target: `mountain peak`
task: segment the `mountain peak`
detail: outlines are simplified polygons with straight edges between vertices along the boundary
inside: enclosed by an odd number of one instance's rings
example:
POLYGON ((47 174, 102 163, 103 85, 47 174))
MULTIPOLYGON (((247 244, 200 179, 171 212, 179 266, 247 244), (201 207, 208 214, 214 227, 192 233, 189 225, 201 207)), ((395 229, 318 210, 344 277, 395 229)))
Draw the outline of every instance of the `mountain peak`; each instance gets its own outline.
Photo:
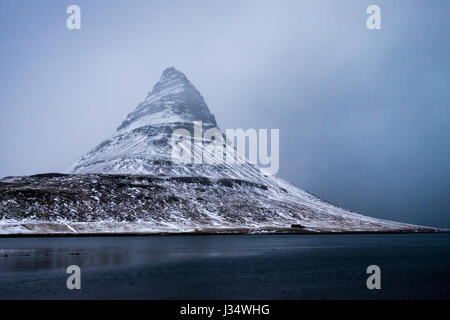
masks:
POLYGON ((163 72, 160 78, 160 81, 163 81, 167 79, 179 78, 183 78, 187 80, 186 76, 182 72, 178 70, 174 67, 167 67, 163 72))
POLYGON ((118 128, 111 138, 103 142, 82 157, 73 167, 72 171, 78 173, 118 172, 139 173, 156 173, 162 170, 156 163, 163 161, 170 161, 171 149, 170 141, 172 132, 177 129, 185 129, 193 132, 193 121, 202 121, 202 127, 205 131, 210 128, 218 127, 215 118, 200 93, 184 74, 173 67, 164 70, 159 80, 148 95, 127 117, 118 128))
POLYGON ((163 71, 159 81, 155 85, 144 101, 137 106, 136 110, 130 113, 118 129, 116 135, 121 134, 125 131, 130 131, 145 127, 157 125, 168 125, 178 123, 183 123, 197 121, 204 121, 207 127, 216 127, 217 125, 214 116, 210 113, 209 109, 200 93, 184 74, 173 67, 169 67, 163 71))
POLYGON ((191 87, 195 88, 192 84, 182 72, 173 67, 168 67, 170 68, 165 69, 161 75, 159 82, 156 84, 154 89, 160 87, 179 86, 184 85, 184 87, 191 87))
POLYGON ((165 69, 161 75, 160 79, 155 85, 152 90, 148 95, 146 99, 147 101, 151 100, 152 101, 160 99, 161 96, 167 96, 167 95, 179 93, 186 90, 194 92, 200 100, 203 99, 198 91, 195 87, 187 78, 182 72, 173 67, 170 67, 165 69))

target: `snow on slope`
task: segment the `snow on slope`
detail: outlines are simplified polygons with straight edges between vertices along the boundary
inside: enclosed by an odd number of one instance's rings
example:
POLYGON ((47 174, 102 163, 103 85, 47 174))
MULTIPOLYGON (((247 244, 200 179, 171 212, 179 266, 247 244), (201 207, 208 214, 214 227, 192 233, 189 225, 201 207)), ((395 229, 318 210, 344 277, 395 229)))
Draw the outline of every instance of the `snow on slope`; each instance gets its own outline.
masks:
POLYGON ((15 233, 108 233, 120 232, 161 233, 192 232, 196 230, 216 230, 213 232, 222 232, 227 229, 241 230, 246 232, 263 231, 293 232, 290 228, 291 224, 301 224, 307 228, 301 231, 318 232, 381 231, 433 231, 429 229, 382 220, 367 217, 338 208, 320 200, 286 183, 283 190, 238 179, 224 178, 216 179, 201 177, 177 177, 142 175, 117 175, 95 174, 73 175, 48 175, 2 179, 0 183, 0 232, 4 234, 15 233))
MULTIPOLYGON (((247 162, 240 164, 200 164, 184 165, 172 163, 171 154, 172 149, 171 136, 173 130, 183 128, 193 132, 193 121, 203 121, 203 130, 217 127, 216 121, 198 90, 183 74, 173 67, 164 71, 159 81, 148 95, 126 119, 110 139, 103 142, 71 166, 70 175, 45 175, 4 179, 0 181, 0 234, 24 233, 169 232, 185 232, 210 228, 221 229, 226 228, 260 230, 280 230, 298 223, 310 231, 319 232, 368 231, 434 231, 427 228, 372 218, 345 210, 320 199, 275 176, 266 176, 255 166, 247 162)), ((237 156, 232 148, 232 156, 237 156)))

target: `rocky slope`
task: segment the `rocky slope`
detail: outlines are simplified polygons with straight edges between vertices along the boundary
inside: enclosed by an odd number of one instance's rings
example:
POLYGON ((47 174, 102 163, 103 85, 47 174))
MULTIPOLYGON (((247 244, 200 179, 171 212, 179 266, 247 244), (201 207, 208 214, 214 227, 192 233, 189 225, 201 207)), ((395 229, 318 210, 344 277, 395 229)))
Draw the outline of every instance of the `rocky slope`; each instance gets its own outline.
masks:
POLYGON ((283 189, 275 189, 270 186, 237 179, 225 178, 214 179, 202 177, 178 177, 139 175, 113 175, 97 174, 75 175, 48 174, 28 177, 5 178, 0 183, 0 230, 3 234, 52 233, 156 233, 200 232, 316 232, 381 231, 385 232, 404 231, 434 231, 430 229, 371 218, 347 211, 320 200, 286 183, 283 189), (290 228, 292 224, 301 224, 306 229, 290 228))

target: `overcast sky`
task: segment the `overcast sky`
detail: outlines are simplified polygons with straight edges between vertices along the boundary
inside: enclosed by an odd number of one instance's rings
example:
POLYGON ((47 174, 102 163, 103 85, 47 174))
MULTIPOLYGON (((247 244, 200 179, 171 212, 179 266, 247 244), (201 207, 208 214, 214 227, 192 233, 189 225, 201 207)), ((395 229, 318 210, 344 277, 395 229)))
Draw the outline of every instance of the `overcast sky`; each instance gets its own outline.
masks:
POLYGON ((83 154, 111 135, 124 119, 149 92, 166 67, 174 66, 184 73, 199 89, 222 128, 280 128, 280 176, 329 201, 367 215, 420 224, 450 227, 450 132, 449 128, 450 86, 450 1, 362 0, 269 1, 257 0, 199 1, 113 0, 53 1, 0 0, 0 177, 62 171, 83 154), (66 27, 66 8, 72 4, 80 5, 82 13, 82 30, 69 31, 66 27), (366 8, 373 3, 381 7, 382 29, 371 31, 366 28, 366 8))

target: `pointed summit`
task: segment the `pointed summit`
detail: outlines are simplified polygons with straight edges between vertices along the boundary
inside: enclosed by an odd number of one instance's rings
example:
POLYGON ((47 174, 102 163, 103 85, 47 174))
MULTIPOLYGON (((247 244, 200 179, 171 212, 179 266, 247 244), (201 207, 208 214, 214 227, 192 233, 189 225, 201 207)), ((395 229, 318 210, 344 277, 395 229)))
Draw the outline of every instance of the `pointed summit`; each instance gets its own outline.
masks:
POLYGON ((129 114, 126 119, 118 129, 116 134, 125 131, 129 131, 148 126, 189 122, 198 121, 203 121, 207 128, 215 127, 217 126, 214 115, 211 114, 207 105, 200 93, 184 74, 173 67, 169 67, 162 74, 159 81, 148 95, 145 100, 138 105, 135 111, 129 114))
POLYGON ((162 92, 166 94, 176 93, 185 90, 194 90, 198 92, 196 88, 190 82, 184 74, 173 67, 171 67, 164 70, 160 78, 159 82, 157 82, 152 91, 148 94, 147 101, 152 95, 154 96, 158 93, 162 92))
POLYGON ((187 79, 185 75, 174 67, 169 67, 164 70, 160 78, 160 81, 163 82, 167 80, 174 79, 183 79, 187 81, 187 79))
POLYGON ((200 93, 184 74, 173 67, 164 70, 159 80, 144 100, 138 104, 137 108, 129 114, 114 134, 112 138, 103 142, 80 159, 70 170, 74 173, 160 173, 165 170, 159 165, 163 163, 170 163, 171 149, 170 141, 172 132, 177 129, 186 129, 193 133, 193 121, 202 121, 204 131, 217 126, 215 118, 210 111, 204 99, 200 93))

